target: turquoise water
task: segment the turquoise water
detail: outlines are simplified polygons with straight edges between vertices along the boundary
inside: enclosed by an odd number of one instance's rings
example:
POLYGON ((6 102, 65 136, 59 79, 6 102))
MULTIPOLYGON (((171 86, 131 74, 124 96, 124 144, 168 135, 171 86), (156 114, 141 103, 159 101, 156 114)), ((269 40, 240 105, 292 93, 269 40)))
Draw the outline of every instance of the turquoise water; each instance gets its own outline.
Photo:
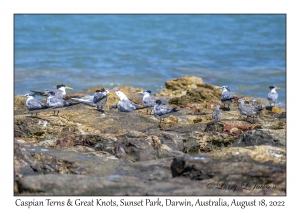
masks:
POLYGON ((14 15, 14 88, 15 94, 26 94, 30 89, 41 90, 51 88, 59 84, 63 84, 73 87, 75 91, 86 88, 103 86, 109 88, 126 85, 152 90, 154 93, 164 88, 165 81, 187 75, 195 75, 203 78, 204 82, 222 86, 227 84, 234 93, 260 98, 266 98, 270 85, 280 86, 279 95, 280 106, 285 107, 286 101, 286 15, 281 15, 14 15))

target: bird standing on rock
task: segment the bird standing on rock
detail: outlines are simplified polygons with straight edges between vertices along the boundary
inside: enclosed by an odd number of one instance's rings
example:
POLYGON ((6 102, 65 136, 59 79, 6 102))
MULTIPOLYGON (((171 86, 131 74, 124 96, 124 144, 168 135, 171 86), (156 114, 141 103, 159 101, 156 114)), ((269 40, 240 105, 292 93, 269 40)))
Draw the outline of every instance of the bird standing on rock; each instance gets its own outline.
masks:
MULTIPOLYGON (((57 108, 67 106, 71 105, 70 104, 69 102, 64 100, 59 97, 56 97, 55 92, 51 91, 49 91, 48 94, 47 102, 47 106, 51 108, 57 108)), ((58 109, 57 116, 59 112, 59 111, 58 109)), ((54 116, 55 114, 55 109, 54 111, 54 116)))
POLYGON ((137 109, 144 108, 142 107, 141 107, 128 99, 126 95, 121 91, 117 91, 115 92, 118 97, 119 97, 119 101, 116 106, 117 107, 119 111, 124 112, 132 112, 136 110, 137 109))
POLYGON ((108 99, 108 97, 109 91, 104 89, 103 87, 101 90, 96 90, 93 97, 93 101, 96 105, 98 110, 103 108, 105 105, 108 99))
POLYGON ((95 107, 96 106, 98 111, 99 110, 102 109, 106 104, 108 97, 109 91, 103 88, 99 90, 96 90, 94 94, 95 95, 90 95, 79 98, 70 98, 73 100, 84 104, 87 105, 95 107))
POLYGON ((219 108, 220 108, 220 105, 216 105, 216 106, 212 113, 212 119, 215 121, 221 120, 222 118, 222 114, 219 108))
POLYGON ((263 111, 263 105, 254 98, 252 98, 252 107, 253 105, 255 112, 256 110, 257 115, 259 115, 261 111, 262 109, 263 111))
MULTIPOLYGON (((47 108, 47 106, 40 101, 36 99, 35 100, 35 95, 33 93, 30 93, 23 95, 26 96, 26 106, 29 111, 38 110, 47 108)), ((37 117, 37 113, 36 111, 36 115, 37 117)), ((31 115, 32 117, 32 112, 31 115)))
POLYGON ((151 91, 149 90, 143 90, 142 92, 138 92, 143 94, 143 97, 142 102, 144 107, 147 107, 147 115, 149 110, 150 110, 150 114, 152 110, 153 109, 148 109, 154 107, 156 103, 156 99, 152 96, 151 95, 151 91))
POLYGON ((277 94, 276 89, 278 90, 281 88, 274 86, 269 86, 270 92, 269 91, 268 96, 267 98, 269 102, 269 103, 271 107, 272 102, 274 105, 275 106, 276 101, 277 103, 278 96, 278 92, 277 94))
POLYGON ((239 107, 238 108, 241 114, 247 116, 247 118, 253 116, 253 122, 254 120, 254 116, 257 115, 257 112, 256 112, 254 107, 249 104, 249 102, 242 99, 239 99, 238 102, 239 103, 239 107))
POLYGON ((175 108, 171 109, 164 105, 163 105, 161 100, 157 99, 156 102, 156 103, 153 109, 154 116, 158 116, 160 117, 160 121, 161 123, 161 118, 164 118, 170 115, 171 113, 179 111, 175 108))
POLYGON ((228 110, 229 108, 229 107, 233 100, 233 96, 228 86, 224 86, 220 87, 222 88, 221 100, 224 105, 225 108, 225 104, 228 104, 228 110))

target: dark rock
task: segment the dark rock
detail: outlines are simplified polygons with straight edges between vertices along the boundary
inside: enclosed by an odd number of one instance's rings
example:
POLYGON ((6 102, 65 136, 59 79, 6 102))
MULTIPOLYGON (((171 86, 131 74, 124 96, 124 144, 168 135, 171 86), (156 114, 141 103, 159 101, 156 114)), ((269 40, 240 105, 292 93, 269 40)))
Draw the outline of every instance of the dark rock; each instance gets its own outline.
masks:
POLYGON ((240 136, 236 141, 234 144, 234 146, 239 147, 251 146, 256 145, 265 145, 280 146, 284 146, 286 142, 282 142, 278 137, 271 135, 270 134, 270 133, 264 130, 254 130, 252 131, 248 131, 240 135, 240 136))
MULTIPOLYGON (((222 158, 222 162, 220 159, 209 156, 187 156, 183 158, 174 158, 171 165, 172 175, 175 177, 184 177, 193 180, 200 180, 209 179, 209 183, 214 183, 216 188, 230 190, 230 187, 236 187, 235 190, 241 193, 252 190, 256 183, 267 184, 273 189, 257 189, 255 193, 263 193, 261 194, 276 192, 278 186, 285 185, 285 165, 278 165, 271 162, 266 162, 264 163, 258 162, 246 155, 233 155, 222 158), (273 174, 277 174, 280 178, 276 178, 273 174), (235 184, 239 182, 239 185, 235 184)), ((279 190, 285 192, 285 188, 279 190)))

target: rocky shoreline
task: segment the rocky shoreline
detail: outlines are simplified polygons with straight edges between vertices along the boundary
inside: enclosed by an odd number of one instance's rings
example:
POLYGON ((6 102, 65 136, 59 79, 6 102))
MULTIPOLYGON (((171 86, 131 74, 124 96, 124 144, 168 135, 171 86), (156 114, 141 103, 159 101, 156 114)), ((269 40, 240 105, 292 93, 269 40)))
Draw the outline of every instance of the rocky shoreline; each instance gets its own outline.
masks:
MULTIPOLYGON (((231 105, 230 110, 222 109, 220 98, 221 93, 217 86, 205 84, 200 77, 189 76, 166 81, 166 88, 154 96, 164 99, 169 107, 176 107, 181 110, 162 120, 148 114, 146 109, 137 110, 133 113, 123 113, 116 110, 109 110, 111 106, 117 103, 118 99, 114 94, 114 90, 122 90, 134 103, 141 104, 142 96, 136 93, 142 88, 120 87, 110 90, 110 95, 103 113, 92 107, 81 104, 76 105, 60 110, 59 115, 53 115, 53 110, 44 110, 35 117, 31 117, 26 108, 24 96, 14 95, 14 195, 201 195, 286 195, 286 112, 276 107, 269 107, 265 108, 254 122, 246 121, 245 117, 240 115, 237 102, 240 97, 249 100, 249 96, 242 96, 234 95, 234 101, 231 105), (214 122, 211 117, 212 110, 218 103, 221 107, 222 120, 214 122)), ((85 91, 84 90, 68 95, 69 98, 82 96, 93 93, 99 86, 85 91)), ((263 103, 267 107, 264 100, 257 100, 263 103)))

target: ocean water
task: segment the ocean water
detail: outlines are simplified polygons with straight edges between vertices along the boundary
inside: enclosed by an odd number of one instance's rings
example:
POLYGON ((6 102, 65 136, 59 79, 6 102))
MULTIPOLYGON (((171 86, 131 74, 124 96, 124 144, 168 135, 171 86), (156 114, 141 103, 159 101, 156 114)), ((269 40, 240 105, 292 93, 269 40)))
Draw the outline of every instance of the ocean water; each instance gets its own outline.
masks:
POLYGON ((62 14, 40 15, 27 15, 15 14, 14 19, 14 88, 15 94, 24 94, 32 90, 41 90, 53 88, 58 84, 63 84, 73 87, 75 91, 92 87, 102 87, 110 88, 127 85, 151 90, 156 93, 165 87, 165 81, 187 75, 195 75, 203 78, 204 82, 220 86, 228 85, 233 93, 266 99, 269 85, 279 86, 279 106, 285 109, 286 103, 286 16, 281 14, 255 15, 251 14, 237 15, 221 15, 185 14, 151 15, 147 14, 133 15, 126 14, 119 15, 107 14, 67 15, 62 14))

